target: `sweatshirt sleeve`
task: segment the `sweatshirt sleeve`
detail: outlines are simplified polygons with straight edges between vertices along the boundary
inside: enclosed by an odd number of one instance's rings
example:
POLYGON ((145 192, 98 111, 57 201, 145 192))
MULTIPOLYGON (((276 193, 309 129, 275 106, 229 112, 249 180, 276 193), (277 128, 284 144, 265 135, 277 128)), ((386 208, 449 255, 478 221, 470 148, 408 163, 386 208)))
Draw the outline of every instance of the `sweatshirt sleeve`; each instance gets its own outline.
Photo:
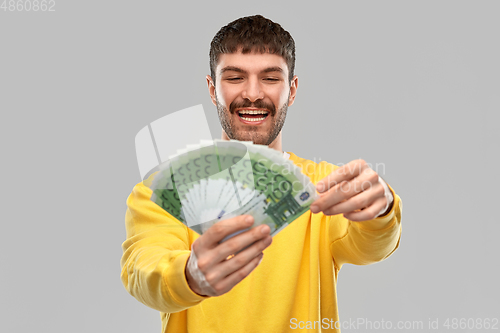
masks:
POLYGON ((334 216, 330 222, 329 234, 330 242, 330 249, 336 268, 340 269, 343 264, 348 263, 358 265, 365 265, 381 261, 390 256, 399 246, 401 234, 401 223, 402 203, 400 197, 396 195, 392 188, 388 186, 392 193, 394 198, 393 207, 389 213, 369 221, 356 222, 348 220, 341 215, 334 216))
POLYGON ((138 300, 149 307, 165 313, 174 313, 196 305, 206 298, 193 292, 188 285, 185 274, 185 266, 190 253, 191 245, 198 235, 156 204, 150 200, 152 192, 145 184, 139 183, 134 188, 127 200, 127 209, 125 218, 127 237, 126 241, 122 244, 123 254, 121 261, 121 280, 127 291, 138 300))

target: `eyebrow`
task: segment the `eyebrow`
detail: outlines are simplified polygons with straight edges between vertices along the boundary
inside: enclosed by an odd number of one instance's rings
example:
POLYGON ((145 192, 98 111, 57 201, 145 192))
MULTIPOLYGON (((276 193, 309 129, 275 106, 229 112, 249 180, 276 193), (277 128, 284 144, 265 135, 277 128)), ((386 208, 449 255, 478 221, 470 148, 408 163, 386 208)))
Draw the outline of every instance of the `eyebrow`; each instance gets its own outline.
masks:
MULTIPOLYGON (((233 71, 246 74, 247 72, 244 70, 238 67, 232 66, 227 66, 223 68, 222 68, 220 72, 220 76, 221 75, 228 71, 233 71)), ((284 75, 285 74, 282 68, 277 66, 273 66, 275 67, 268 67, 261 71, 261 73, 278 72, 284 75)))

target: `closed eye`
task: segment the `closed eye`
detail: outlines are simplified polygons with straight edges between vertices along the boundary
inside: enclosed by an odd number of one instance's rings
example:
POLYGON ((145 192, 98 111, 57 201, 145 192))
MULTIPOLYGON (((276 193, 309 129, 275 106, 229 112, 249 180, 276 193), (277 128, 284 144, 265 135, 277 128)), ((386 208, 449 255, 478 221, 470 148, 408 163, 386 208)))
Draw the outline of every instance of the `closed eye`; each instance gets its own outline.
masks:
MULTIPOLYGON (((279 79, 273 78, 266 78, 263 80, 274 82, 280 81, 279 79)), ((230 81, 235 81, 243 79, 241 78, 228 78, 225 80, 230 81)))

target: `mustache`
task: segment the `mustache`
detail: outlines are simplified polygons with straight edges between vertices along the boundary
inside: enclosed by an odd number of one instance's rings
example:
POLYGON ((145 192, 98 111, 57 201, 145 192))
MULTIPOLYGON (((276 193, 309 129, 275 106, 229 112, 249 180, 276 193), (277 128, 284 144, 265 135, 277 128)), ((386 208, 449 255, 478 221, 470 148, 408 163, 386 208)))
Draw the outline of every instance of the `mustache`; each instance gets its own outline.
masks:
POLYGON ((274 104, 269 104, 261 100, 257 100, 257 101, 253 103, 247 100, 246 100, 242 102, 238 102, 234 101, 230 104, 229 109, 231 114, 235 114, 235 109, 240 108, 253 108, 264 109, 268 110, 270 115, 273 116, 275 115, 276 111, 274 104))

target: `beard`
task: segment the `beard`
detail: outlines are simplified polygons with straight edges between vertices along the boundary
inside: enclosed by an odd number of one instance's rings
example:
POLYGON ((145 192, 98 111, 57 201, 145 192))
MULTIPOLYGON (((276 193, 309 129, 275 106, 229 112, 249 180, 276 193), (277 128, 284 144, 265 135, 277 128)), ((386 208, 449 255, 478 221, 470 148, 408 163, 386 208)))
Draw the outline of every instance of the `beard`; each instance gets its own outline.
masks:
POLYGON ((243 103, 234 101, 229 106, 229 112, 226 107, 220 104, 216 93, 215 95, 217 106, 218 116, 222 127, 229 139, 244 141, 251 141, 255 144, 257 144, 269 146, 277 137, 281 131, 285 122, 288 106, 288 102, 290 95, 290 91, 286 102, 276 111, 274 104, 269 104, 261 100, 257 100, 254 104, 245 99, 243 103), (251 125, 245 126, 245 129, 236 130, 234 119, 235 109, 240 108, 246 108, 248 107, 263 109, 270 111, 267 117, 272 117, 267 121, 273 121, 272 129, 266 133, 259 132, 259 126, 253 126, 251 125))

